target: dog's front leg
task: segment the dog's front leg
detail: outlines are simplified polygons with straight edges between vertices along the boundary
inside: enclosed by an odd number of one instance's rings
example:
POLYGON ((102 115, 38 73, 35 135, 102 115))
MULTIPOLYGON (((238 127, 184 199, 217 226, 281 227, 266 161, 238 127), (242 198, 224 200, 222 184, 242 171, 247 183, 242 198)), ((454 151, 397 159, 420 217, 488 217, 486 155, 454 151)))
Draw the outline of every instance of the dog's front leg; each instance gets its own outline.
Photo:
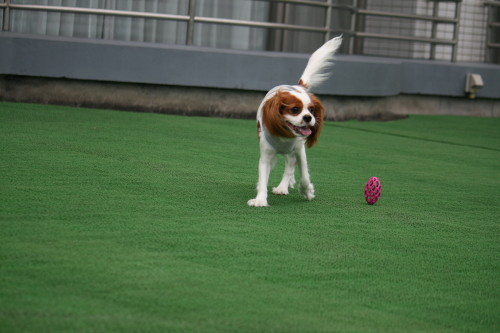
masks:
POLYGON ((263 207, 268 206, 267 197, 268 196, 267 189, 269 178, 270 173, 272 168, 273 160, 273 156, 267 153, 261 153, 261 156, 259 160, 259 176, 257 186, 257 195, 255 199, 252 199, 247 202, 248 206, 263 207))
POLYGON ((311 182, 308 167, 306 153, 305 148, 303 145, 298 152, 297 156, 298 158, 298 163, 300 171, 300 182, 299 191, 307 200, 311 200, 315 197, 313 184, 311 182))
POLYGON ((294 170, 295 170, 296 160, 295 154, 289 154, 285 156, 286 160, 284 173, 281 181, 279 185, 272 190, 273 194, 280 195, 289 195, 288 187, 293 188, 295 183, 294 170))

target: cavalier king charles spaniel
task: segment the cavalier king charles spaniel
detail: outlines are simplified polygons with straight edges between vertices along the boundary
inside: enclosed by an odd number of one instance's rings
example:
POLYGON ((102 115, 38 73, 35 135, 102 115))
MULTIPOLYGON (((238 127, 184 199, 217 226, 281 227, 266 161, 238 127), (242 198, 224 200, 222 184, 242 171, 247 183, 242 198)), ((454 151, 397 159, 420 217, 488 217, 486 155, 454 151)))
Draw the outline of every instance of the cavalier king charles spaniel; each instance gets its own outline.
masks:
POLYGON ((300 172, 299 192, 308 200, 315 198, 314 187, 310 179, 307 162, 305 147, 311 148, 317 141, 322 127, 324 108, 321 102, 309 91, 327 79, 329 75, 325 71, 331 64, 335 53, 340 46, 343 37, 339 36, 330 40, 312 54, 304 71, 297 85, 282 85, 275 87, 269 91, 261 103, 257 113, 257 123, 260 146, 259 173, 256 198, 249 200, 247 205, 257 207, 268 206, 267 195, 267 188, 270 173, 275 164, 277 153, 285 156, 285 168, 282 180, 278 186, 273 188, 272 192, 276 195, 287 195, 289 187, 293 188, 295 184, 295 165, 298 165, 300 172))

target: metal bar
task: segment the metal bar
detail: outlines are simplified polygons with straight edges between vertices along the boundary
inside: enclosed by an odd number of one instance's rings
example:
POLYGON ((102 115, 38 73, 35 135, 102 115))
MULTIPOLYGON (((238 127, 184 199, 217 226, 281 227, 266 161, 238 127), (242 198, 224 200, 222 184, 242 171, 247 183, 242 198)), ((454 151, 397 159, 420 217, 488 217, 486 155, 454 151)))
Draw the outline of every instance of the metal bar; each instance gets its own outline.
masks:
POLYGON ((327 3, 314 1, 300 0, 269 0, 269 2, 283 2, 291 4, 304 5, 320 7, 327 7, 328 5, 327 3))
MULTIPOLYGON (((356 18, 355 23, 353 30, 354 34, 352 39, 354 40, 353 54, 364 54, 364 47, 365 41, 363 38, 359 38, 357 34, 364 32, 366 24, 366 17, 359 16, 359 10, 355 10, 354 14, 356 18)), ((356 0, 355 5, 356 3, 356 8, 361 9, 367 9, 367 0, 356 0)))
POLYGON ((492 56, 492 51, 489 49, 488 44, 490 42, 492 31, 491 32, 492 28, 491 25, 493 22, 492 8, 487 7, 487 24, 486 35, 485 52, 485 56, 484 58, 485 62, 489 62, 491 60, 492 56))
POLYGON ((500 2, 496 1, 485 1, 483 4, 486 6, 500 7, 500 2))
POLYGON ((325 28, 328 29, 326 33, 325 34, 325 42, 327 42, 331 37, 331 26, 332 8, 332 0, 327 0, 328 8, 327 6, 326 11, 325 16, 326 14, 325 21, 325 28))
MULTIPOLYGON (((281 30, 281 37, 282 35, 280 42, 280 51, 283 52, 284 52, 287 39, 288 36, 287 31, 283 30, 281 30)), ((283 5, 283 18, 282 22, 286 22, 289 17, 290 13, 290 8, 289 3, 286 3, 286 1, 283 5)))
POLYGON ((343 10, 347 10, 353 12, 357 10, 354 5, 345 5, 339 4, 339 5, 331 3, 330 5, 330 0, 323 0, 327 2, 322 2, 307 0, 253 0, 256 1, 261 1, 275 3, 282 3, 296 5, 304 5, 312 7, 320 7, 329 8, 327 7, 343 10))
POLYGON ((426 16, 410 14, 404 14, 385 12, 360 9, 357 11, 359 15, 376 16, 396 18, 409 19, 428 21, 432 21, 440 23, 447 23, 452 24, 457 22, 456 18, 446 18, 440 17, 426 16))
POLYGON ((11 4, 8 6, 12 9, 25 10, 39 11, 56 12, 71 13, 82 14, 101 15, 120 16, 141 18, 160 19, 172 20, 181 21, 189 21, 190 17, 185 15, 164 14, 160 14, 147 12, 138 12, 118 10, 98 9, 73 7, 57 6, 29 5, 11 4))
MULTIPOLYGON (((352 33, 354 33, 356 29, 355 28, 356 26, 357 12, 352 10, 351 15, 350 29, 352 33)), ((350 34, 349 37, 348 54, 354 54, 355 35, 354 34, 350 34)), ((357 0, 353 0, 353 6, 356 7, 357 7, 358 2, 357 0)))
POLYGON ((454 27, 453 41, 455 42, 452 46, 452 57, 451 61, 456 63, 457 59, 457 49, 459 30, 459 25, 461 13, 461 3, 457 2, 456 4, 455 2, 455 18, 457 22, 454 27))
POLYGON ((361 32, 356 32, 354 36, 368 38, 383 39, 398 40, 409 41, 420 42, 440 44, 447 45, 455 45, 457 42, 454 40, 437 39, 427 38, 416 37, 404 36, 400 36, 384 34, 369 33, 361 32))
MULTIPOLYGON (((432 25, 431 38, 435 39, 437 35, 437 22, 433 21, 432 20, 432 25)), ((435 59, 436 49, 436 44, 432 43, 431 45, 430 54, 430 59, 433 60, 435 59)), ((433 7, 433 15, 434 17, 438 16, 439 10, 439 2, 435 1, 433 7)))
POLYGON ((196 21, 194 22, 226 25, 245 26, 251 27, 268 28, 276 29, 295 30, 299 31, 322 32, 326 32, 330 30, 323 27, 318 27, 302 26, 286 24, 278 23, 273 23, 241 20, 227 19, 218 18, 202 17, 197 16, 193 19, 196 21))
POLYGON ((9 31, 10 29, 10 1, 12 0, 6 0, 5 2, 1 4, 4 9, 3 12, 3 20, 2 31, 9 31))
MULTIPOLYGON (((311 1, 305 0, 270 0, 265 2, 278 2, 276 3, 283 2, 292 4, 303 5, 319 7, 328 7, 328 4, 324 2, 311 1)), ((266 0, 262 0, 260 1, 264 1, 266 0)))
POLYGON ((500 48, 500 43, 488 43, 486 44, 488 48, 500 48))
POLYGON ((193 44, 194 34, 194 28, 195 20, 194 22, 195 16, 196 4, 196 0, 189 0, 188 14, 189 16, 187 31, 186 40, 186 45, 191 45, 193 44))
POLYGON ((494 28, 500 28, 500 22, 490 22, 488 25, 489 27, 494 28))

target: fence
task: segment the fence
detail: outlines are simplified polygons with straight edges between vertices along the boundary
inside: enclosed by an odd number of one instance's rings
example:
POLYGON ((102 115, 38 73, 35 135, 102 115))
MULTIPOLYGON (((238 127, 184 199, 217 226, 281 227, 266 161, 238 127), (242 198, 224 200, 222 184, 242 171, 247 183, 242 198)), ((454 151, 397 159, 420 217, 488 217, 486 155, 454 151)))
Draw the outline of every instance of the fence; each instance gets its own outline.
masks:
MULTIPOLYGON (((122 10, 115 8, 86 8, 74 6, 38 5, 26 1, 5 0, 0 6, 2 12, 2 31, 38 33, 34 24, 30 29, 16 28, 16 14, 27 13, 57 13, 62 17, 66 14, 99 17, 103 20, 107 18, 122 18, 148 20, 174 23, 168 29, 168 36, 149 38, 154 42, 264 50, 300 52, 309 52, 321 42, 341 33, 346 37, 342 53, 448 60, 453 61, 462 60, 457 57, 458 52, 460 20, 462 3, 458 1, 401 0, 391 4, 389 0, 272 0, 268 1, 256 0, 232 0, 230 5, 234 7, 232 14, 222 17, 214 11, 213 15, 204 15, 203 10, 209 3, 215 8, 225 0, 194 0, 178 1, 177 13, 166 13, 132 9, 122 10), (243 19, 234 17, 239 9, 255 13, 243 19), (214 26, 224 26, 230 30, 213 29, 214 26), (300 15, 307 9, 311 15, 300 15), (247 37, 255 42, 244 42, 247 37), (231 42, 224 44, 224 40, 231 42)), ((494 15, 490 15, 488 26, 488 37, 484 35, 485 55, 480 61, 498 62, 498 57, 493 57, 490 51, 498 49, 499 45, 492 37, 500 24, 494 20, 494 15)), ((92 38, 117 39, 105 31, 86 36, 92 38)), ((489 1, 485 4, 491 8, 498 7, 500 1, 489 1)), ((130 25, 131 35, 137 34, 137 29, 130 25)), ((57 34, 65 35, 65 30, 60 28, 57 34)), ((99 30, 89 24, 88 30, 99 30)), ((147 37, 143 37, 143 41, 149 41, 147 37)))

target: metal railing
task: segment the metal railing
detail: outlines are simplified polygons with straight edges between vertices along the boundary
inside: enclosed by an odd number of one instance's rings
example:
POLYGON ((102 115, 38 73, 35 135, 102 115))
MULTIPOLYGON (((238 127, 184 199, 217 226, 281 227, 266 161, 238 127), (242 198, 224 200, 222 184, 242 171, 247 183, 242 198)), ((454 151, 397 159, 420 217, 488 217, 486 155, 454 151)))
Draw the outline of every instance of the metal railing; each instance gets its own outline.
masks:
MULTIPOLYGON (((251 27, 271 29, 322 33, 326 41, 335 33, 343 33, 349 40, 348 53, 356 53, 353 46, 356 39, 379 39, 426 43, 431 45, 430 59, 435 59, 435 45, 448 45, 452 47, 451 61, 456 61, 456 53, 459 21, 460 15, 460 3, 456 2, 456 12, 454 18, 437 17, 437 9, 434 16, 429 16, 377 11, 357 8, 357 0, 353 0, 353 5, 335 5, 332 0, 326 0, 322 2, 307 0, 269 0, 270 3, 282 3, 286 5, 302 5, 306 6, 324 8, 325 12, 325 26, 308 26, 283 23, 252 21, 199 16, 195 16, 197 0, 189 0, 187 15, 170 14, 104 9, 42 5, 20 4, 11 3, 11 0, 5 0, 0 6, 3 11, 3 22, 2 31, 11 31, 11 12, 18 10, 66 13, 152 19, 175 21, 187 23, 185 45, 192 45, 196 23, 202 23, 222 25, 251 27), (403 36, 396 34, 386 34, 361 31, 356 31, 356 23, 366 17, 386 17, 390 19, 398 19, 433 22, 432 37, 403 36), (332 29, 332 13, 335 9, 347 11, 351 18, 351 29, 332 29), (436 38, 436 25, 442 23, 454 25, 453 39, 436 38)), ((490 43, 488 47, 498 47, 498 44, 490 43)), ((439 1, 434 0, 436 10, 439 1)), ((490 2, 497 6, 498 2, 490 2)), ((494 25, 499 23, 490 23, 494 25)))
MULTIPOLYGON (((180 21, 187 22, 188 25, 185 43, 190 46, 193 42, 194 26, 197 23, 204 23, 237 26, 255 27, 273 29, 304 31, 324 33, 327 40, 331 33, 329 20, 325 27, 317 27, 278 23, 250 21, 218 18, 195 16, 196 6, 197 0, 189 0, 188 11, 187 15, 167 14, 106 9, 101 9, 61 6, 34 5, 20 4, 13 4, 10 0, 6 0, 5 3, 0 3, 0 8, 4 9, 2 31, 10 31, 10 10, 20 10, 53 12, 94 15, 117 16, 135 18, 154 19, 180 21)), ((280 2, 313 6, 318 7, 323 7, 329 10, 342 6, 332 4, 330 0, 326 3, 322 3, 304 0, 270 0, 270 2, 280 2)))
POLYGON ((432 37, 426 37, 404 36, 398 35, 362 32, 358 31, 354 32, 356 37, 364 37, 380 39, 427 43, 431 45, 430 59, 435 59, 435 49, 437 45, 449 45, 452 47, 451 60, 455 62, 457 58, 458 28, 460 17, 460 5, 456 3, 455 12, 455 17, 453 18, 437 17, 439 1, 434 1, 434 16, 419 15, 411 14, 406 14, 359 9, 356 11, 358 20, 360 15, 380 17, 385 17, 395 19, 405 19, 417 21, 424 21, 432 23, 432 37), (454 26, 453 31, 453 40, 436 38, 437 32, 436 28, 438 23, 450 24, 454 26))

